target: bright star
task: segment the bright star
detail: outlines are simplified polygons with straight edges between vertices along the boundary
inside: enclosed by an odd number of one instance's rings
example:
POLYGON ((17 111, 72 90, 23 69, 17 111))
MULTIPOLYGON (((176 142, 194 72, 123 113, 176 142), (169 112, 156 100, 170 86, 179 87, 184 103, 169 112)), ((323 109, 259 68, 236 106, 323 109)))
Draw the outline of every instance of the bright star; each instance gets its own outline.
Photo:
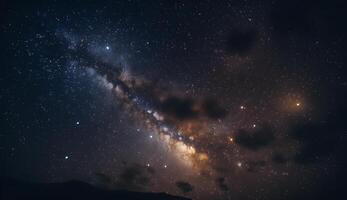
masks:
POLYGON ((104 47, 107 49, 105 50, 110 50, 110 47, 108 46, 104 47))
POLYGON ((163 131, 167 132, 168 130, 168 128, 167 127, 163 127, 163 131))
POLYGON ((232 143, 233 142, 233 138, 231 137, 229 137, 229 141, 232 143))
POLYGON ((69 157, 70 156, 65 156, 65 160, 67 160, 69 157))

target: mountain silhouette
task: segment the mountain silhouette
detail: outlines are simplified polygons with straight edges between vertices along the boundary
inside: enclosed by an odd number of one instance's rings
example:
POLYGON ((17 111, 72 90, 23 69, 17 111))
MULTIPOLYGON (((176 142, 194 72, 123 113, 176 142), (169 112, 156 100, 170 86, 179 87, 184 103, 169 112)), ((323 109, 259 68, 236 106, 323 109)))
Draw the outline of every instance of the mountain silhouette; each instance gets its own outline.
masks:
POLYGON ((0 199, 5 200, 15 200, 19 199, 32 200, 30 199, 41 200, 47 199, 54 200, 70 199, 97 200, 165 200, 188 200, 188 198, 174 196, 164 193, 154 193, 136 192, 121 190, 107 190, 96 187, 84 182, 78 181, 71 181, 59 183, 33 183, 15 180, 10 178, 1 178, 0 191, 0 199))

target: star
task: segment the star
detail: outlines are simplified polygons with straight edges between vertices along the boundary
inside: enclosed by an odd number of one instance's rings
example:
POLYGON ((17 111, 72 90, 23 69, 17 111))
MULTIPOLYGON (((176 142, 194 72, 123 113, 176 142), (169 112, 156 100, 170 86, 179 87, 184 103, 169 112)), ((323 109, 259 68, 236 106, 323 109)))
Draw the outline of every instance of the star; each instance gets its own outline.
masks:
POLYGON ((65 160, 69 159, 69 156, 66 155, 64 158, 65 158, 65 160))
POLYGON ((239 163, 238 161, 237 166, 241 168, 242 167, 242 163, 240 161, 239 163))
POLYGON ((110 46, 107 45, 105 48, 106 50, 110 50, 110 46))
POLYGON ((81 123, 78 121, 77 120, 76 125, 79 125, 81 123))
POLYGON ((229 139, 230 143, 234 143, 233 142, 234 139, 231 137, 227 138, 229 139))

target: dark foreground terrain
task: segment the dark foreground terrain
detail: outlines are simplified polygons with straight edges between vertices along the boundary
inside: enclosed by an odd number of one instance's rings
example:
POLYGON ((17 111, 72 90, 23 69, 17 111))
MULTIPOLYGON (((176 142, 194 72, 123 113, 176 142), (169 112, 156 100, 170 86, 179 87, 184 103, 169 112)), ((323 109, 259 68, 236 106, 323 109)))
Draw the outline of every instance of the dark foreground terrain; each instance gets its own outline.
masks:
POLYGON ((117 199, 156 200, 187 200, 187 198, 179 197, 170 195, 163 193, 146 193, 138 192, 122 191, 118 191, 106 190, 98 188, 86 183, 78 181, 72 181, 61 183, 33 183, 23 182, 11 179, 5 178, 1 178, 0 193, 0 199, 4 200, 17 199, 35 199, 39 200, 48 199, 54 200, 67 199, 79 199, 88 200, 95 199, 99 200, 110 199, 117 199))

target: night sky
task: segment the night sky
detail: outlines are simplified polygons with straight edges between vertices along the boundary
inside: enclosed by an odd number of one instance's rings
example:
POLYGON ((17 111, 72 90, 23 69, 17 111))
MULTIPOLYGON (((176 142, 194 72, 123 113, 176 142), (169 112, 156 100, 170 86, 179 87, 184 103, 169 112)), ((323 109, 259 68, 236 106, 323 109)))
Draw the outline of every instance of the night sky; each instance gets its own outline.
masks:
POLYGON ((339 1, 296 0, 292 1, 183 1, 80 1, 1 1, 0 18, 1 69, 0 74, 1 93, 0 162, 0 175, 28 181, 53 182, 80 180, 103 188, 150 192, 162 192, 198 199, 343 199, 347 148, 346 111, 346 94, 347 80, 346 76, 347 6, 339 1))

